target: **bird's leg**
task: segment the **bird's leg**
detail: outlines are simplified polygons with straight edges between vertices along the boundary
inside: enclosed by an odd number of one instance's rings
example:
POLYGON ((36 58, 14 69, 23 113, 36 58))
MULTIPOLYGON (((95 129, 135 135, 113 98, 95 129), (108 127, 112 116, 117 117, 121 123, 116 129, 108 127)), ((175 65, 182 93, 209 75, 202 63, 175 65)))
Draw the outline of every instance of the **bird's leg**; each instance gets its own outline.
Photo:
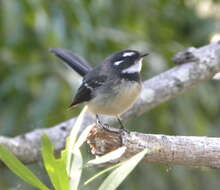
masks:
POLYGON ((126 132, 124 133, 130 133, 129 130, 126 129, 123 124, 119 115, 117 115, 117 119, 120 125, 120 129, 122 133, 126 132))
POLYGON ((119 115, 117 115, 117 119, 120 125, 120 129, 124 130, 125 128, 121 120, 119 115))
POLYGON ((96 115, 96 125, 102 125, 102 124, 98 115, 97 113, 96 115))
POLYGON ((100 119, 97 113, 96 115, 96 125, 99 125, 104 128, 107 129, 109 128, 109 125, 107 124, 103 124, 100 119))

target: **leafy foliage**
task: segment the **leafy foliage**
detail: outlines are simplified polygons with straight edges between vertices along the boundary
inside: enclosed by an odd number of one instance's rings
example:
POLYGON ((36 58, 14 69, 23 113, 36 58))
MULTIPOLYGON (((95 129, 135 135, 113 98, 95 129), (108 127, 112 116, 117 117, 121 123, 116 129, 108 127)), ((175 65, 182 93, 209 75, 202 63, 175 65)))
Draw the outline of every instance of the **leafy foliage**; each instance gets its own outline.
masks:
POLYGON ((0 145, 0 160, 4 162, 7 166, 9 168, 18 176, 28 183, 42 190, 49 190, 34 174, 24 165, 11 153, 7 150, 4 146, 0 145))
MULTIPOLYGON (((68 140, 67 141, 67 145, 65 150, 61 154, 61 158, 55 158, 54 153, 54 147, 50 140, 48 136, 44 135, 42 138, 42 154, 44 165, 49 176, 52 184, 55 190, 79 190, 79 186, 81 178, 81 174, 84 167, 83 163, 83 159, 81 153, 80 148, 85 141, 89 133, 93 126, 91 125, 84 129, 79 136, 79 130, 81 126, 87 107, 85 107, 78 118, 74 125, 68 140)), ((104 189, 109 190, 115 190, 129 174, 147 153, 150 153, 147 149, 137 154, 128 160, 123 162, 103 171, 89 180, 90 181, 94 180, 96 177, 101 175, 113 168, 117 167, 106 179, 99 188, 100 190, 104 189)), ((11 153, 4 146, 0 145, 0 160, 4 162, 14 173, 26 182, 41 190, 49 190, 32 172, 11 153)), ((108 154, 103 156, 103 158, 98 158, 95 160, 87 163, 103 163, 107 161, 116 159, 116 153, 119 158, 124 151, 125 151, 125 147, 123 147, 118 150, 116 150, 108 154)))
POLYGON ((67 150, 62 151, 61 157, 59 158, 55 158, 54 155, 54 147, 50 140, 49 140, 48 136, 44 135, 42 139, 42 154, 44 165, 46 169, 51 181, 53 185, 56 190, 65 190, 69 189, 69 178, 66 171, 66 160, 67 150))
POLYGON ((149 151, 150 150, 146 149, 139 153, 134 156, 127 161, 123 163, 108 176, 101 185, 98 190, 115 190, 130 173, 135 167, 149 151))

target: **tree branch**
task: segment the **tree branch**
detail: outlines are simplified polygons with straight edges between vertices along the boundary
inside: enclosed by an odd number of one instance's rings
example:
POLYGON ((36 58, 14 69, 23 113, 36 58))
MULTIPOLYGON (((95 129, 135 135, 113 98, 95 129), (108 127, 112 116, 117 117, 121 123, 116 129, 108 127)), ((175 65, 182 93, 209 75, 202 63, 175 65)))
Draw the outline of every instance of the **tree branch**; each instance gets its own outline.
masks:
MULTIPOLYGON (((126 120, 131 119, 138 116, 162 103, 171 99, 199 84, 212 78, 215 73, 220 72, 220 42, 215 44, 211 44, 197 49, 195 48, 190 48, 185 52, 179 54, 174 58, 174 62, 181 65, 175 67, 148 80, 143 83, 143 89, 140 98, 131 110, 124 114, 122 118, 126 120)), ((4 144, 6 146, 22 161, 26 164, 34 162, 40 159, 40 147, 41 137, 43 134, 47 134, 53 142, 57 151, 61 150, 65 144, 65 140, 75 122, 76 117, 70 120, 48 129, 39 129, 14 138, 0 137, 0 144, 4 144)), ((82 129, 83 129, 94 121, 91 115, 87 114, 82 129)), ((103 120, 111 125, 115 125, 115 120, 109 117, 102 117, 103 120)), ((182 138, 180 137, 171 137, 174 138, 182 138)))
POLYGON ((101 155, 105 154, 122 146, 127 147, 125 152, 120 158, 97 166, 105 166, 110 164, 114 164, 122 161, 145 149, 153 150, 158 149, 158 151, 154 151, 145 157, 145 162, 150 163, 157 163, 176 165, 181 165, 197 167, 205 167, 220 168, 220 138, 206 137, 179 136, 156 135, 122 131, 117 129, 106 129, 99 126, 94 126, 89 135, 87 142, 89 144, 93 154, 97 155, 101 155))

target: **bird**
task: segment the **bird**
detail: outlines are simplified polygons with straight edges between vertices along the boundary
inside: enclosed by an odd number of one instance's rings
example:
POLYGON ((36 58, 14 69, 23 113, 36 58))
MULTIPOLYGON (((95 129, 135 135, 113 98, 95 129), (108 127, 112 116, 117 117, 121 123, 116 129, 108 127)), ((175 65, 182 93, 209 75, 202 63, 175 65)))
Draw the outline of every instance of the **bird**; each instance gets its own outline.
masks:
POLYGON ((142 87, 142 83, 141 79, 140 74, 142 67, 142 62, 144 57, 149 55, 149 53, 140 53, 139 51, 127 49, 114 53, 106 58, 101 64, 93 68, 85 59, 80 56, 76 55, 69 51, 59 48, 52 48, 50 51, 65 62, 83 78, 82 82, 76 93, 75 97, 70 105, 70 108, 74 108, 83 103, 87 105, 90 112, 96 115, 96 121, 100 122, 99 115, 104 115, 115 116, 123 129, 124 127, 120 119, 120 116, 131 108, 134 104, 138 98, 141 92, 142 87))

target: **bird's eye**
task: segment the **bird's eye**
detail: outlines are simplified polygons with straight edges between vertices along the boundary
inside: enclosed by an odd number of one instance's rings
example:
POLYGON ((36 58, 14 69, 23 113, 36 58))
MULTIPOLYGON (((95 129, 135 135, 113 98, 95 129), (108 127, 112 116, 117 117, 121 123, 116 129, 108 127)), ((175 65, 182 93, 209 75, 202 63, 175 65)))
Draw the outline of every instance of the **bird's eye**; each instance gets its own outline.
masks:
POLYGON ((125 52, 125 54, 124 52, 122 56, 124 57, 131 56, 135 54, 134 52, 125 52))
POLYGON ((114 65, 118 66, 119 65, 123 62, 123 60, 119 60, 119 61, 114 62, 114 65))

